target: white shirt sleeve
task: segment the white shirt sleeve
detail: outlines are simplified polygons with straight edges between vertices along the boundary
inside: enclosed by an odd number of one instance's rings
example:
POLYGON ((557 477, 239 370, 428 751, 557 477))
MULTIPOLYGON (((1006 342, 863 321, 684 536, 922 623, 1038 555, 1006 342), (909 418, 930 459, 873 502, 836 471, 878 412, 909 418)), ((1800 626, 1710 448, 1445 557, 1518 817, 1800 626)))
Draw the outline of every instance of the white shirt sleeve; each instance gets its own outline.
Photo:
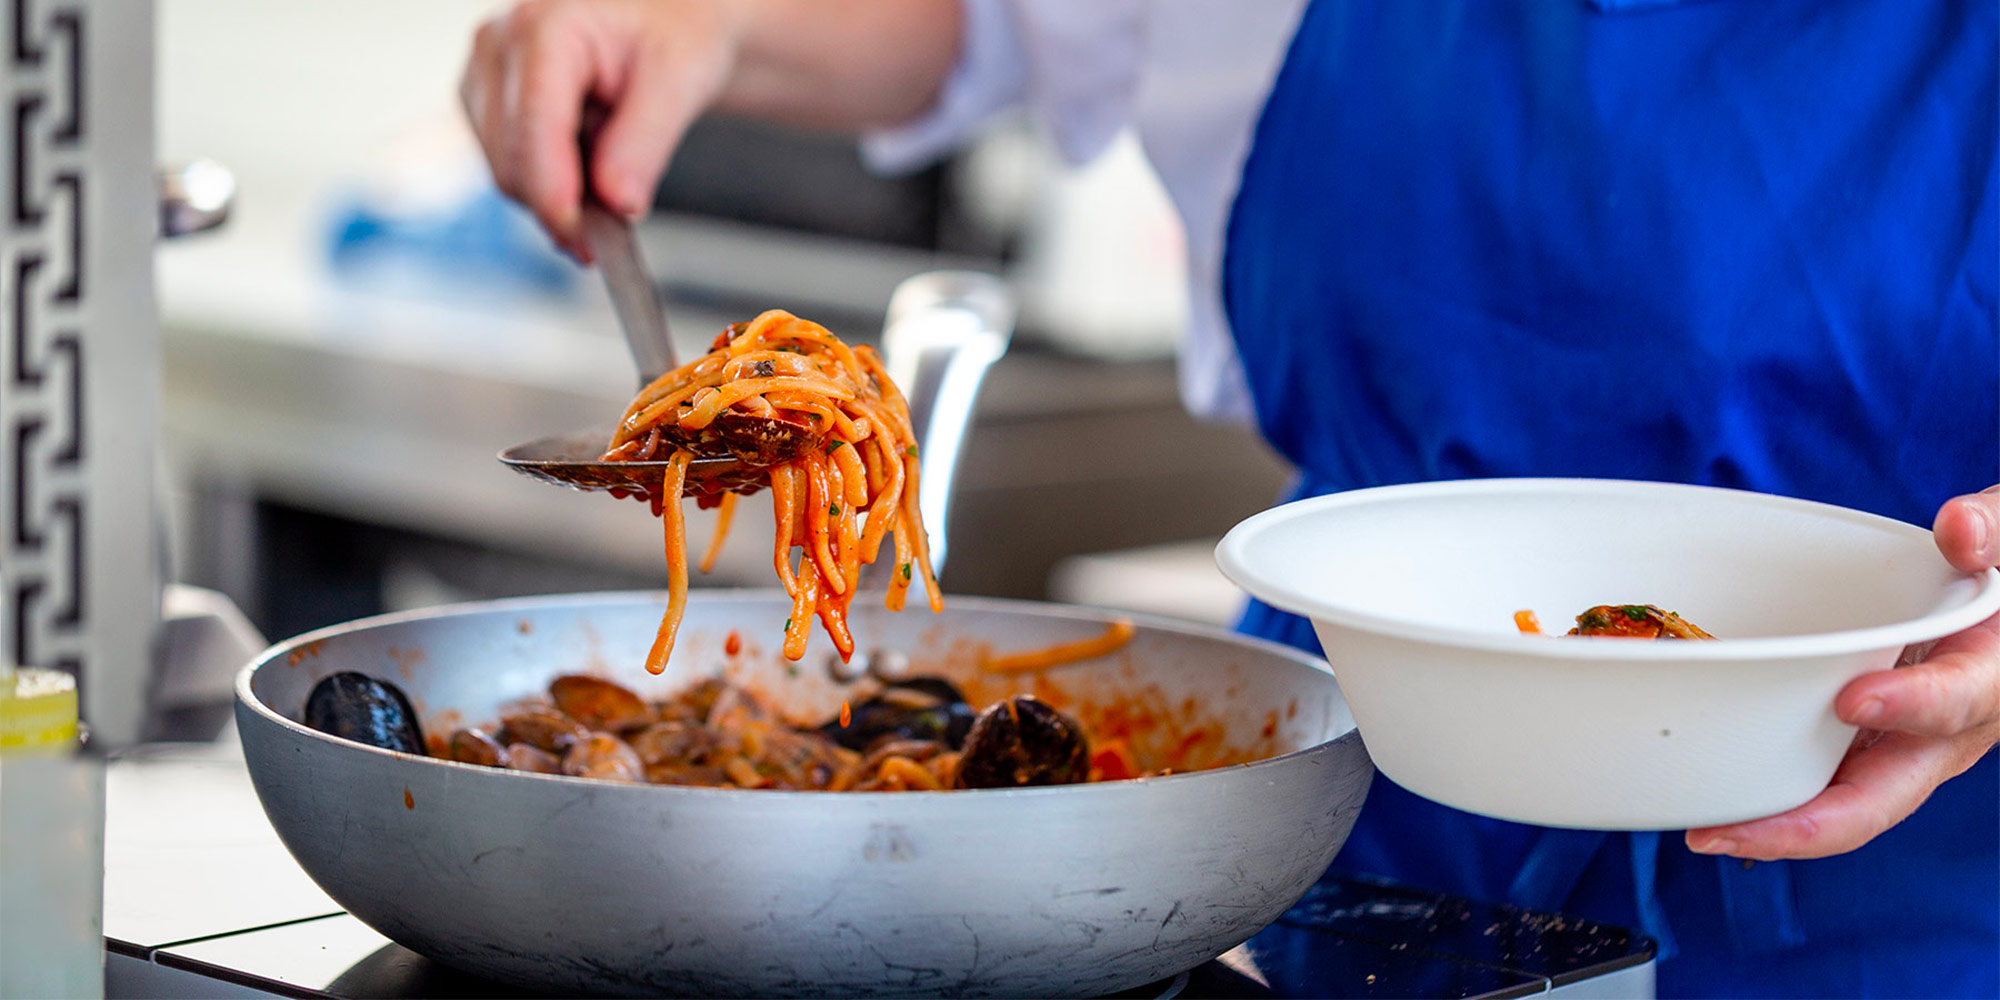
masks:
POLYGON ((863 135, 861 152, 868 167, 887 173, 905 172, 927 165, 969 139, 996 113, 1016 106, 1026 107, 1048 131, 1065 159, 1078 164, 1094 159, 1130 121, 1131 105, 1139 74, 1144 6, 1141 0, 963 0, 959 58, 932 108, 914 121, 863 135))
POLYGON ((863 136, 862 157, 871 168, 889 173, 919 169, 972 138, 994 114, 1022 106, 1048 131, 1065 160, 1080 164, 1096 157, 1125 128, 1134 128, 1184 223, 1187 238, 1190 315, 1180 360, 1181 395, 1191 412, 1214 420, 1247 421, 1253 416, 1248 389, 1222 304, 1221 271, 1227 220, 1259 115, 1287 50, 1306 0, 964 0, 959 58, 934 107, 914 121, 863 136))
POLYGON ((860 146, 863 161, 871 170, 887 174, 907 173, 931 164, 965 142, 988 118, 1020 101, 1026 75, 1024 55, 1004 0, 961 0, 961 34, 957 60, 934 105, 916 119, 893 127, 864 132, 860 146))
POLYGON ((1254 419, 1253 400, 1225 311, 1222 285, 1228 223, 1261 112, 1290 47, 1306 0, 1158 0, 1149 7, 1147 46, 1131 115, 1148 157, 1180 215, 1186 236, 1189 315, 1179 358, 1179 386, 1184 405, 1197 417, 1246 424, 1254 419))

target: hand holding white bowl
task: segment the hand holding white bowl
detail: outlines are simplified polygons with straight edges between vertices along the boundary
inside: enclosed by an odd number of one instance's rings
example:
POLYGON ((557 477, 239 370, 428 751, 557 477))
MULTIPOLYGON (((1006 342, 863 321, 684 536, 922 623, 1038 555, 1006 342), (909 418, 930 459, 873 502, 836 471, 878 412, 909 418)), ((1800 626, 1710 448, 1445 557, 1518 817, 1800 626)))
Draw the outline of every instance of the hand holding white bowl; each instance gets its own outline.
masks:
MULTIPOLYGON (((1766 819, 1687 831, 1687 846, 1696 851, 1762 860, 1818 858, 1853 851, 1911 815, 1940 784, 1966 771, 2000 741, 2000 615, 1940 640, 1919 663, 1867 674, 1847 684, 1834 702, 1838 718, 1863 728, 1826 790, 1802 806, 1766 819)), ((2000 564, 2000 485, 1978 494, 1956 497, 1942 506, 1933 524, 1937 547, 1954 568, 1970 573, 2000 564)))
POLYGON ((1222 570, 1255 597, 1311 620, 1380 772, 1418 795, 1473 813, 1544 826, 1608 830, 1696 830, 1695 844, 1725 852, 1756 842, 1760 856, 1808 856, 1850 849, 1911 811, 1935 784, 1965 768, 1993 741, 2000 679, 2000 636, 1971 629, 2000 611, 2000 575, 1976 534, 1986 510, 1955 501, 1937 535, 1891 518, 1793 498, 1683 484, 1579 479, 1476 479, 1378 487, 1305 499, 1260 513, 1234 528, 1217 549, 1222 570), (1521 635, 1511 622, 1525 608, 1552 622, 1604 603, 1649 603, 1678 612, 1721 640, 1651 642, 1521 635), (1963 674, 1919 720, 1882 724, 1913 730, 1858 753, 1856 710, 1894 691, 1897 706, 1963 674), (1749 826, 1803 808, 1809 845, 1761 844, 1749 826), (1980 730, 1987 731, 1886 762, 1892 777, 1857 769, 1911 739, 1980 730), (1906 647, 1948 637, 1928 667, 1891 671, 1906 647), (1862 777, 1860 804, 1850 813, 1813 812, 1814 804, 1842 803, 1862 777), (1982 644, 1976 671, 1959 665, 1967 642, 1982 644))

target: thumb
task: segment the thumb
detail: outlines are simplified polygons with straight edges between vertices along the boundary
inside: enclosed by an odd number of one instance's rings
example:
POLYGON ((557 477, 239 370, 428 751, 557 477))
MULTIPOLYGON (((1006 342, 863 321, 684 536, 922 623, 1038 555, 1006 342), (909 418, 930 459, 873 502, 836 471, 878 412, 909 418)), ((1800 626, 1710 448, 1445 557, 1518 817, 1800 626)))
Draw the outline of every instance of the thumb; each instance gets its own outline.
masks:
POLYGON ((2000 564, 2000 485, 1975 494, 1958 496, 1946 502, 1940 509, 1934 523, 1935 540, 1940 551, 1953 567, 1965 572, 1976 572, 2000 564))

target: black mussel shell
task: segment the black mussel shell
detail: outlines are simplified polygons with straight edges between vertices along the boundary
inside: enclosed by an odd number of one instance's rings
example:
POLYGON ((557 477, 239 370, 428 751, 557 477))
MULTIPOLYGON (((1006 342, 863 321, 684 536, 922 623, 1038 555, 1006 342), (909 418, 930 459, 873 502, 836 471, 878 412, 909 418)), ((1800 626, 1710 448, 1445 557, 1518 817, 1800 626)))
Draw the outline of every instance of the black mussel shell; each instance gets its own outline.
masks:
POLYGON ((326 677, 314 686, 305 705, 303 721, 309 727, 328 734, 372 746, 420 755, 426 752, 424 740, 415 712, 406 696, 395 685, 355 672, 341 672, 326 677))
POLYGON ((886 738, 941 742, 954 751, 962 747, 977 715, 954 684, 940 678, 918 677, 895 681, 883 693, 851 706, 849 724, 843 727, 837 719, 824 724, 819 732, 847 749, 863 752, 886 738))
POLYGON ((1089 744, 1080 723, 1032 696, 1024 694, 994 704, 980 714, 966 739, 958 773, 958 785, 967 788, 990 788, 1080 783, 1089 779, 1089 744))

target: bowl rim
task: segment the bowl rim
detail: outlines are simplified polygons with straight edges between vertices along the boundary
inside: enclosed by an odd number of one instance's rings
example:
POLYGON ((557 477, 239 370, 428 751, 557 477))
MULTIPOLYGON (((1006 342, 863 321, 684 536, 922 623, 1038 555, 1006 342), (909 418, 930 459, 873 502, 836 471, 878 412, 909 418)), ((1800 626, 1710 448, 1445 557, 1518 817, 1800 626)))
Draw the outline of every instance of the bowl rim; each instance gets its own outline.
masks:
POLYGON ((1438 646, 1564 661, 1620 662, 1772 660, 1828 656, 1907 646, 1962 631, 2000 611, 2000 569, 1962 575, 1974 588, 1967 598, 1913 619, 1865 628, 1787 636, 1749 637, 1716 642, 1636 643, 1611 638, 1550 644, 1548 635, 1431 625, 1359 610, 1304 594, 1279 583, 1246 552, 1262 533, 1325 511, 1426 497, 1537 494, 1574 496, 1649 493, 1700 494, 1747 506, 1776 508, 1850 523, 1912 538, 1932 536, 1930 530, 1887 517, 1821 502, 1722 487, 1637 480, 1578 478, 1496 478, 1442 480, 1359 489, 1301 499, 1269 508, 1238 523, 1217 545, 1215 557, 1221 572, 1242 589, 1275 608, 1349 629, 1438 646))
MULTIPOLYGON (((1283 643, 1206 625, 1141 613, 1018 599, 947 595, 947 606, 982 610, 1022 612, 1095 623, 1123 617, 1145 630, 1224 641, 1268 653, 1323 676, 1348 709, 1349 724, 1338 733, 1305 747, 1244 763, 1164 775, 1071 785, 927 791, 825 791, 660 785, 501 769, 375 747, 315 730, 264 703, 251 688, 258 671, 287 657, 294 650, 331 638, 396 624, 488 614, 506 615, 545 608, 646 603, 664 605, 669 594, 663 590, 627 590, 529 596, 464 602, 375 615, 326 626, 280 641, 258 654, 237 672, 233 685, 235 704, 280 729, 343 749, 426 766, 466 770, 505 778, 585 784, 600 790, 620 789, 639 794, 740 797, 746 795, 775 800, 804 797, 861 802, 908 799, 912 795, 984 800, 995 797, 1034 798, 1049 795, 1078 794, 1078 790, 1145 789, 1224 779, 1225 775, 1331 752, 1336 745, 1361 741, 1349 699, 1325 659, 1283 643)), ((702 588, 689 594, 714 603, 789 599, 777 588, 702 588)))

